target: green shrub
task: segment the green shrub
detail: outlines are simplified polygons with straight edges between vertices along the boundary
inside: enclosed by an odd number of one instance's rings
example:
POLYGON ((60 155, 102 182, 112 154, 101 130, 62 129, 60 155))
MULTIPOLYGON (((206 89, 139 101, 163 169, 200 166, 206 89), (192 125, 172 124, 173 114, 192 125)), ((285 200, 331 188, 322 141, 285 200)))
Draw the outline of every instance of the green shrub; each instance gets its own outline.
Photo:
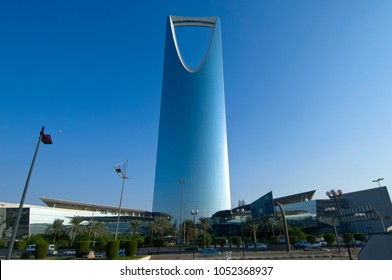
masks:
POLYGON ((48 253, 49 245, 48 243, 38 243, 40 244, 36 244, 35 254, 35 258, 38 259, 42 259, 46 258, 48 253))
POLYGON ((89 250, 89 241, 77 241, 75 244, 76 253, 76 257, 79 258, 83 257, 83 255, 87 254, 89 250))
POLYGON ((6 240, 0 240, 0 248, 7 248, 7 244, 8 244, 6 240))
POLYGON ((215 240, 216 244, 220 246, 220 247, 224 247, 222 246, 226 245, 226 241, 227 241, 225 237, 217 237, 215 240))
POLYGON ((357 233, 353 233, 354 239, 358 241, 366 241, 366 237, 364 233, 360 232, 355 232, 357 233))
POLYGON ((242 238, 241 240, 241 236, 233 236, 231 237, 230 238, 230 242, 234 245, 238 247, 240 246, 242 238))
POLYGON ((143 243, 144 245, 145 240, 143 236, 141 235, 136 235, 132 237, 132 241, 133 240, 137 241, 137 246, 138 248, 142 247, 143 243))
POLYGON ((353 238, 353 234, 351 233, 346 233, 344 237, 346 242, 350 242, 353 238))
POLYGON ((298 236, 289 236, 290 244, 296 243, 299 239, 298 236))
POLYGON ((29 252, 23 252, 20 257, 22 259, 29 259, 31 255, 29 252))
POLYGON ((153 246, 158 248, 166 246, 165 245, 165 243, 163 239, 161 238, 157 238, 153 240, 153 246))
POLYGON ((276 245, 280 243, 279 236, 271 236, 269 239, 269 243, 275 245, 276 245))
POLYGON ((325 241, 326 241, 328 246, 331 246, 336 240, 335 235, 330 233, 326 233, 328 234, 324 234, 323 237, 325 241))
POLYGON ((120 242, 118 241, 108 241, 106 251, 106 255, 109 260, 115 259, 117 257, 119 249, 120 242))
POLYGON ((14 244, 13 249, 17 250, 18 251, 22 250, 26 247, 26 243, 25 241, 17 240, 19 241, 15 241, 14 244))
POLYGON ((137 241, 135 240, 130 240, 132 241, 127 241, 125 244, 125 252, 126 256, 135 256, 137 251, 137 241))
POLYGON ((107 242, 105 241, 97 241, 95 244, 94 249, 97 251, 104 251, 106 247, 107 242))
POLYGON ((317 239, 317 236, 315 235, 308 235, 307 234, 306 239, 309 243, 315 243, 317 239))

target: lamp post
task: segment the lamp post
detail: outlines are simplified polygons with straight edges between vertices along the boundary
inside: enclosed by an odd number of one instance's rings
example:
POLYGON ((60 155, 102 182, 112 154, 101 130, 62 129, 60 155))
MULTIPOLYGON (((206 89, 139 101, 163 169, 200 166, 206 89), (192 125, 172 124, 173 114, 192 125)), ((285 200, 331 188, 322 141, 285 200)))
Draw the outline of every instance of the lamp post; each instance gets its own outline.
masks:
MULTIPOLYGON (((341 252, 338 238, 338 235, 336 227, 336 217, 333 217, 332 219, 334 230, 336 241, 339 254, 341 252)), ((328 207, 324 209, 326 210, 324 211, 331 212, 336 210, 335 207, 328 207)))
POLYGON ((341 216, 340 211, 340 209, 337 201, 337 197, 341 196, 343 194, 341 190, 336 190, 338 191, 332 190, 331 191, 327 191, 326 194, 330 199, 334 198, 335 203, 338 213, 339 222, 341 226, 344 239, 349 256, 350 260, 352 260, 352 258, 349 246, 347 240, 345 231, 341 216))
MULTIPOLYGON (((379 186, 380 190, 380 193, 384 203, 384 205, 387 211, 389 218, 391 226, 392 224, 392 217, 388 206, 385 198, 381 188, 382 187, 380 183, 380 181, 384 180, 384 178, 379 178, 375 180, 372 180, 372 182, 377 182, 379 186)), ((385 231, 385 227, 383 230, 385 231)))
POLYGON ((183 185, 187 184, 185 179, 181 179, 179 180, 180 188, 180 213, 179 230, 179 251, 181 254, 182 240, 181 242, 182 232, 182 221, 183 203, 183 185))
POLYGON ((286 249, 289 253, 291 251, 291 247, 289 238, 287 222, 285 212, 282 204, 278 202, 275 202, 275 203, 279 208, 282 214, 283 223, 284 229, 285 241, 286 245, 286 249))
POLYGON ((196 225, 195 218, 196 216, 199 212, 199 210, 191 210, 191 214, 193 217, 194 230, 193 231, 193 259, 195 259, 195 241, 196 235, 195 237, 196 225))
POLYGON ((38 141, 33 158, 27 178, 24 189, 19 206, 18 212, 15 221, 13 229, 13 232, 10 241, 8 245, 8 250, 6 259, 8 260, 11 259, 12 251, 16 236, 19 225, 21 215, 23 208, 24 203, 28 188, 29 183, 35 162, 38 150, 41 142, 45 144, 53 144, 52 139, 50 134, 45 134, 44 131, 44 127, 42 127, 39 137, 38 141))
POLYGON ((126 159, 123 163, 123 170, 121 167, 121 163, 114 166, 115 170, 117 174, 122 180, 122 186, 120 198, 118 213, 116 226, 115 237, 115 242, 117 239, 118 232, 119 226, 120 216, 122 205, 122 201, 125 183, 125 180, 129 178, 126 175, 127 164, 128 162, 126 159))
POLYGON ((242 247, 243 255, 243 259, 245 256, 245 244, 243 228, 243 214, 245 210, 242 207, 241 209, 237 209, 236 212, 240 214, 241 230, 241 236, 243 245, 242 247))

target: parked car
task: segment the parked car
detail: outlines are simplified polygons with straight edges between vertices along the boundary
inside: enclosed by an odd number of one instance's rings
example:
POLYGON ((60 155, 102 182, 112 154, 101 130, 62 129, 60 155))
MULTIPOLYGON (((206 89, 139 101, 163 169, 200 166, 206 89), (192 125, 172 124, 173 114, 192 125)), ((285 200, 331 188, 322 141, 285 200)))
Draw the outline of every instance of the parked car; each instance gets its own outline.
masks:
POLYGON ((68 250, 63 252, 63 255, 68 256, 75 256, 76 254, 76 249, 70 249, 68 250))
POLYGON ((299 241, 294 243, 293 246, 294 244, 294 248, 304 248, 310 243, 306 240, 299 240, 299 241))
POLYGON ((192 250, 198 251, 199 249, 199 247, 195 245, 194 245, 187 247, 183 250, 188 251, 194 251, 192 250))
POLYGON ((53 244, 49 244, 48 253, 49 256, 54 256, 58 254, 58 252, 55 248, 55 245, 53 244))
POLYGON ((324 244, 320 241, 316 241, 313 243, 309 243, 305 246, 304 250, 305 249, 321 248, 323 245, 324 244))
POLYGON ((30 253, 33 254, 34 254, 36 249, 36 245, 34 244, 30 244, 25 247, 25 251, 30 253))
POLYGON ((250 249, 266 249, 267 247, 267 245, 262 243, 256 243, 256 247, 254 244, 251 244, 247 247, 250 249))
POLYGON ((215 249, 211 248, 206 248, 202 250, 201 253, 202 254, 221 254, 221 252, 215 249))
POLYGON ((348 242, 348 245, 351 247, 360 247, 364 246, 365 242, 356 240, 352 240, 348 242))

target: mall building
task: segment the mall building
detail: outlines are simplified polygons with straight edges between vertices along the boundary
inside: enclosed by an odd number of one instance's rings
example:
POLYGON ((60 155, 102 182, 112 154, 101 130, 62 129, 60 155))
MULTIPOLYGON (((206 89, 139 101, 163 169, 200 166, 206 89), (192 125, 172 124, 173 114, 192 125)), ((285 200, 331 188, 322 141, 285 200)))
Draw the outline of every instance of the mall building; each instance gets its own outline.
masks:
MULTIPOLYGON (((329 199, 313 199, 315 190, 274 199, 270 192, 251 203, 234 208, 219 211, 211 216, 214 236, 228 236, 241 235, 241 231, 245 229, 245 233, 249 232, 249 238, 252 231, 246 230, 254 225, 257 229, 258 237, 262 237, 269 231, 275 231, 272 235, 281 235, 281 209, 283 209, 287 223, 289 227, 297 227, 309 234, 333 233, 336 229, 339 235, 343 232, 339 222, 341 220, 346 232, 362 232, 367 235, 378 232, 392 231, 391 217, 392 209, 390 196, 386 187, 380 187, 348 193, 329 199), (276 207, 279 203, 283 208, 276 207)), ((109 233, 114 233, 118 217, 118 207, 100 205, 89 203, 85 203, 48 198, 40 198, 47 206, 24 205, 17 234, 17 238, 44 233, 48 226, 52 224, 55 219, 62 219, 65 226, 69 226, 72 218, 76 216, 82 216, 86 224, 92 220, 104 222, 109 233)), ((129 229, 131 220, 143 220, 147 232, 147 223, 160 215, 171 219, 174 225, 174 219, 166 213, 152 212, 126 208, 122 208, 119 225, 119 233, 126 233, 129 229)), ((10 203, 0 202, 0 239, 9 239, 12 234, 13 225, 19 205, 10 203)))
POLYGON ((282 216, 282 209, 283 209, 288 227, 297 227, 308 234, 336 233, 341 234, 343 230, 340 224, 343 224, 345 232, 362 232, 367 235, 378 232, 392 231, 392 208, 390 196, 386 187, 380 187, 360 191, 343 194, 343 193, 329 199, 313 199, 315 190, 283 197, 279 198, 272 198, 272 192, 271 192, 251 203, 231 209, 219 211, 212 216, 214 232, 215 236, 227 236, 240 235, 244 232, 249 235, 249 239, 253 239, 254 230, 258 232, 258 237, 266 237, 266 232, 273 232, 273 235, 283 235, 282 216), (276 206, 280 204, 282 208, 276 206))

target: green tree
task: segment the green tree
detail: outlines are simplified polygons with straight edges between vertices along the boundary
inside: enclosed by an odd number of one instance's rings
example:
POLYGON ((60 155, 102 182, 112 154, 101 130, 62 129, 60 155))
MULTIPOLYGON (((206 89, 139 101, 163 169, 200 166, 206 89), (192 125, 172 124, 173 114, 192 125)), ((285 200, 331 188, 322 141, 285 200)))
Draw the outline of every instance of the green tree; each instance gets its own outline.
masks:
POLYGON ((202 231, 203 237, 203 242, 205 246, 207 243, 206 237, 207 231, 211 230, 212 228, 211 219, 206 217, 200 217, 199 220, 202 231))
POLYGON ((84 220, 84 218, 80 216, 75 216, 73 217, 72 217, 70 222, 71 226, 68 229, 68 233, 70 234, 71 240, 71 246, 73 245, 76 235, 79 234, 83 233, 85 231, 85 227, 81 224, 84 220))
POLYGON ((307 234, 306 239, 309 243, 315 243, 317 238, 317 236, 315 235, 308 235, 307 234))
POLYGON ((195 232, 194 231, 194 224, 192 220, 188 219, 186 219, 183 223, 183 227, 185 230, 185 237, 186 241, 193 240, 193 236, 195 232))
POLYGON ((131 220, 130 223, 130 227, 129 231, 132 232, 132 236, 135 236, 136 234, 139 230, 142 223, 142 221, 140 220, 131 220))
POLYGON ((298 227, 290 227, 288 231, 290 237, 291 236, 297 236, 299 241, 300 240, 306 239, 306 234, 298 227))
POLYGON ((60 237, 64 234, 65 230, 65 227, 63 223, 65 221, 61 219, 55 219, 51 225, 49 225, 45 231, 45 235, 46 234, 53 237, 52 242, 55 243, 56 239, 56 237, 60 237))
POLYGON ((150 222, 149 227, 150 232, 154 235, 155 234, 159 236, 160 237, 162 237, 173 229, 173 227, 169 220, 165 217, 157 217, 152 221, 150 222))
POLYGON ((366 237, 364 233, 360 232, 355 232, 357 233, 353 233, 354 239, 358 241, 366 241, 366 237))
POLYGON ((327 233, 323 235, 324 240, 326 241, 328 246, 332 246, 332 245, 336 240, 335 235, 330 233, 327 233))
POLYGON ((91 233, 93 236, 93 247, 95 244, 96 238, 101 238, 105 236, 107 232, 106 231, 106 227, 104 223, 102 222, 94 221, 90 221, 87 227, 89 232, 89 239, 91 242, 91 233))

